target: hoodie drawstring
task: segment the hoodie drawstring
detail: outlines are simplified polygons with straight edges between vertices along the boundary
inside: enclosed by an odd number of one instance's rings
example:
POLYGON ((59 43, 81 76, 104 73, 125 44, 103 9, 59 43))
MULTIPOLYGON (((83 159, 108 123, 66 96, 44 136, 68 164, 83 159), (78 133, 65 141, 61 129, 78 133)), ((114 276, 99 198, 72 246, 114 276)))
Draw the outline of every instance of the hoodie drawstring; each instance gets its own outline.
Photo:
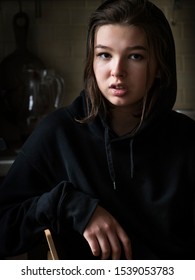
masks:
POLYGON ((115 173, 113 162, 113 160, 111 148, 109 136, 109 131, 107 127, 105 129, 105 143, 106 153, 108 165, 110 175, 113 185, 114 190, 116 190, 115 173))
MULTIPOLYGON (((116 175, 115 173, 113 159, 111 147, 109 134, 109 130, 108 127, 105 127, 105 143, 106 153, 108 165, 108 167, 110 175, 113 185, 113 189, 116 190, 116 175)), ((134 165, 133 148, 133 138, 131 138, 130 141, 130 178, 133 179, 134 173, 134 165)))

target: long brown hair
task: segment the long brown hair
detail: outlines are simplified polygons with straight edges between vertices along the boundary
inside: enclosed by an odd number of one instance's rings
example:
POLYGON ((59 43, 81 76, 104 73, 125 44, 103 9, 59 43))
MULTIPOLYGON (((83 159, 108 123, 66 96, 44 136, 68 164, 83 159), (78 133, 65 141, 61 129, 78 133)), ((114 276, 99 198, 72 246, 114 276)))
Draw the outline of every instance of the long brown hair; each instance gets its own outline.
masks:
POLYGON ((146 0, 107 0, 96 9, 92 14, 89 21, 87 41, 87 49, 84 76, 84 87, 86 94, 86 98, 88 106, 88 113, 84 121, 92 120, 98 113, 101 109, 106 114, 109 110, 105 99, 99 90, 93 70, 94 50, 94 38, 97 27, 108 24, 125 24, 137 26, 143 29, 146 35, 148 43, 149 51, 153 51, 155 57, 157 61, 159 72, 159 76, 155 82, 150 93, 147 94, 147 98, 144 98, 144 116, 148 116, 160 94, 167 89, 173 91, 171 104, 175 103, 176 90, 177 87, 176 76, 175 47, 172 32, 169 24, 165 16, 161 10, 152 3, 146 0))

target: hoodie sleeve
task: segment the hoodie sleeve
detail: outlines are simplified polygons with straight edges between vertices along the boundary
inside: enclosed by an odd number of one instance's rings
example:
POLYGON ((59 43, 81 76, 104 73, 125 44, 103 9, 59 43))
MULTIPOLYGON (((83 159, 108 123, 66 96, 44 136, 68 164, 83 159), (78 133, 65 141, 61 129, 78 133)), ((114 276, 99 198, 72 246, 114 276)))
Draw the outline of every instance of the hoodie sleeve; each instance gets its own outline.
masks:
POLYGON ((77 190, 71 182, 62 181, 53 186, 32 166, 31 166, 22 153, 15 162, 12 167, 0 188, 0 255, 2 258, 22 253, 27 251, 42 240, 43 236, 43 230, 46 228, 50 228, 57 234, 62 234, 68 226, 82 234, 85 227, 97 204, 97 200, 84 193, 77 190))
POLYGON ((86 194, 77 190, 75 190, 71 183, 67 182, 62 182, 49 192, 45 193, 39 198, 37 202, 36 213, 36 218, 40 225, 47 227, 52 228, 54 232, 59 233, 59 234, 66 230, 66 227, 70 227, 82 234, 84 229, 97 205, 98 201, 97 199, 93 198, 86 194))

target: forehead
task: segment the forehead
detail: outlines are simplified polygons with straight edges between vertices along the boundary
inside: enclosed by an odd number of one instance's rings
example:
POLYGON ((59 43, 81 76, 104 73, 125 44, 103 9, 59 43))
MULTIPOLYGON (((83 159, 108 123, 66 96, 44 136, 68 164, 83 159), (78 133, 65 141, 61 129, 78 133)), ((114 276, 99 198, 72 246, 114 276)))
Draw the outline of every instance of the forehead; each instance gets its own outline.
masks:
POLYGON ((119 24, 107 24, 109 25, 105 25, 99 26, 96 30, 94 40, 94 45, 100 44, 108 46, 111 45, 118 46, 122 45, 126 45, 130 47, 134 45, 142 46, 146 48, 147 46, 147 40, 145 32, 140 28, 136 26, 131 25, 119 24))

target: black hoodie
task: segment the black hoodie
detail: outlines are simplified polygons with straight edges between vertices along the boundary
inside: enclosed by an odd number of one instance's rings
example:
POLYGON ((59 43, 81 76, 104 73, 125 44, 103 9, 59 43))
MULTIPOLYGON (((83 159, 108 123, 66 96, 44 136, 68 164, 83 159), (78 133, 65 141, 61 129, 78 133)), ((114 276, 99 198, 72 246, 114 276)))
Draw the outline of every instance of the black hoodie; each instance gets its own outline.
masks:
POLYGON ((134 259, 195 259, 195 122, 186 116, 175 112, 171 108, 172 102, 164 104, 160 102, 151 116, 142 126, 134 136, 118 137, 109 127, 107 123, 98 116, 92 121, 86 124, 78 123, 75 118, 82 118, 85 114, 85 98, 83 92, 69 107, 59 109, 48 116, 40 123, 24 145, 0 188, 0 257, 6 257, 27 251, 44 240, 43 229, 50 228, 60 244, 60 257, 67 259, 93 259, 88 245, 82 234, 93 212, 98 204, 102 206, 114 216, 125 230, 131 239, 134 259))

